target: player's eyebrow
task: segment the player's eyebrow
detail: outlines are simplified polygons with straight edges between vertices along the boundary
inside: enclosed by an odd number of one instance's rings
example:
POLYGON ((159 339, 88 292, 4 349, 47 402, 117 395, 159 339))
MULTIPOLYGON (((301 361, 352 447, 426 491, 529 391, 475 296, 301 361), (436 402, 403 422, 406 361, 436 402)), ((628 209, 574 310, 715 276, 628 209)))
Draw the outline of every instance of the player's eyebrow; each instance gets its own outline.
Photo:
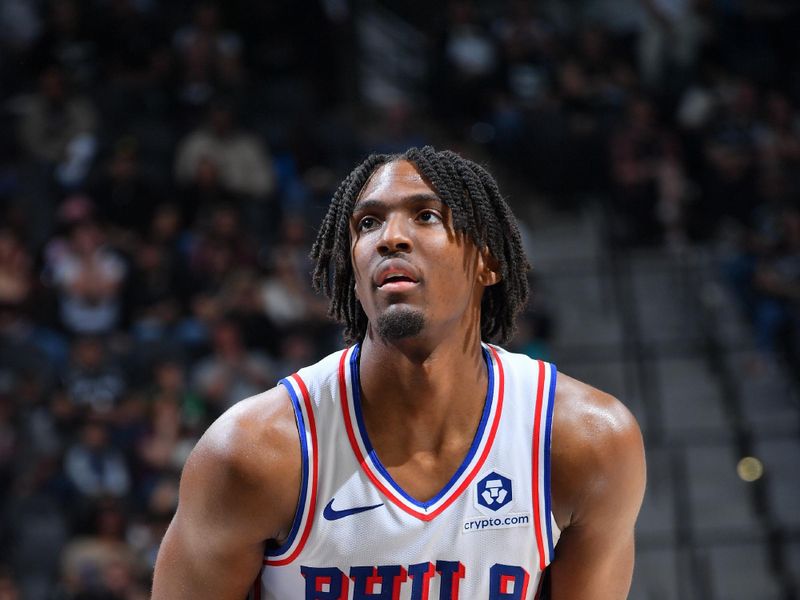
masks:
MULTIPOLYGON (((440 205, 444 204, 436 194, 432 193, 417 193, 402 197, 400 201, 404 204, 413 204, 434 202, 440 205)), ((368 198, 366 199, 357 201, 356 205, 354 206, 353 213, 362 212, 384 208, 387 203, 379 198, 368 198)))

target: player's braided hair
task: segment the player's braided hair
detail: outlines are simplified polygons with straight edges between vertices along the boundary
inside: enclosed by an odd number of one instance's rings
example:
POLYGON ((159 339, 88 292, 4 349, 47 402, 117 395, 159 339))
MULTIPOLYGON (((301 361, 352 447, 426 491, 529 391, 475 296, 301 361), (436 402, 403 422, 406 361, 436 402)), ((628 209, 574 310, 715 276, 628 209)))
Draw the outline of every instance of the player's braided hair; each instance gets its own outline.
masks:
POLYGON ((311 252, 311 257, 316 263, 313 275, 313 287, 330 298, 329 315, 345 325, 345 340, 350 343, 363 339, 367 328, 367 318, 355 295, 355 281, 350 256, 349 220, 358 197, 369 178, 380 165, 398 160, 406 160, 414 164, 422 176, 451 211, 455 230, 466 233, 478 249, 487 249, 498 265, 502 281, 485 289, 481 309, 481 334, 483 339, 504 343, 513 335, 515 317, 525 306, 528 295, 527 274, 528 266, 515 218, 501 195, 494 179, 483 167, 450 151, 437 151, 428 145, 422 148, 412 148, 401 154, 373 154, 356 167, 342 182, 334 195, 311 252))

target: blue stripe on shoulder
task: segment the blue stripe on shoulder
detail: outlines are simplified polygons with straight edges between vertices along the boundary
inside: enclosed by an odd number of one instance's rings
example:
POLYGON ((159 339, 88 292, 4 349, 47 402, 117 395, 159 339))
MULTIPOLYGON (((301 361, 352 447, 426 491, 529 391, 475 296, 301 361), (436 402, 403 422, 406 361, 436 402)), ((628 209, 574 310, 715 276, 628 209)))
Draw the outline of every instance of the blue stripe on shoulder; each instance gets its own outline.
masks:
POLYGON ((308 492, 309 466, 308 448, 305 431, 305 424, 299 398, 298 398, 292 385, 286 377, 278 382, 285 387, 289 393, 294 411, 300 440, 302 464, 302 471, 301 490, 295 515, 289 535, 285 542, 278 548, 266 551, 265 555, 271 557, 280 555, 288 551, 299 531, 303 516, 306 497, 308 492))

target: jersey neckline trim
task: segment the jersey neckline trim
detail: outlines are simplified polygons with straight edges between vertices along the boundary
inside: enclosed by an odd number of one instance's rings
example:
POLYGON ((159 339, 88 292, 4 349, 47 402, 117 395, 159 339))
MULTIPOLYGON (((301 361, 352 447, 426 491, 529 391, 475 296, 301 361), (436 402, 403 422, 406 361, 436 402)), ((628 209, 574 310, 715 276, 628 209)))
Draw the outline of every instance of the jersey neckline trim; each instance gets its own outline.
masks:
POLYGON ((488 374, 487 394, 478 428, 466 456, 454 474, 441 491, 428 501, 422 502, 412 497, 395 482, 378 457, 368 437, 361 409, 359 366, 360 345, 356 345, 341 354, 339 369, 339 378, 341 402, 345 426, 351 446, 358 461, 367 476, 390 501, 406 512, 422 520, 429 521, 445 510, 469 485, 480 470, 491 448, 501 418, 504 390, 504 376, 502 363, 495 349, 488 345, 482 345, 482 351, 488 374))

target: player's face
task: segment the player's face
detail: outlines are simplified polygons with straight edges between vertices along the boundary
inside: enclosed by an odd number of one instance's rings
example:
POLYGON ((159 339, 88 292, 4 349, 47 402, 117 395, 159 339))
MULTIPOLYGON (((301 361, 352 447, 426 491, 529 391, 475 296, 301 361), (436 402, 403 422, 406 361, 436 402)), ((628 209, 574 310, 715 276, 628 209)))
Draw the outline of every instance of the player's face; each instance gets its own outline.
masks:
POLYGON ((454 231, 450 211, 409 161, 396 161, 380 166, 369 180, 356 203, 350 220, 351 256, 356 282, 356 293, 373 329, 381 333, 381 323, 417 323, 419 327, 401 328, 395 337, 407 337, 441 328, 475 325, 479 327, 481 294, 493 275, 485 265, 483 256, 465 235, 454 231))

